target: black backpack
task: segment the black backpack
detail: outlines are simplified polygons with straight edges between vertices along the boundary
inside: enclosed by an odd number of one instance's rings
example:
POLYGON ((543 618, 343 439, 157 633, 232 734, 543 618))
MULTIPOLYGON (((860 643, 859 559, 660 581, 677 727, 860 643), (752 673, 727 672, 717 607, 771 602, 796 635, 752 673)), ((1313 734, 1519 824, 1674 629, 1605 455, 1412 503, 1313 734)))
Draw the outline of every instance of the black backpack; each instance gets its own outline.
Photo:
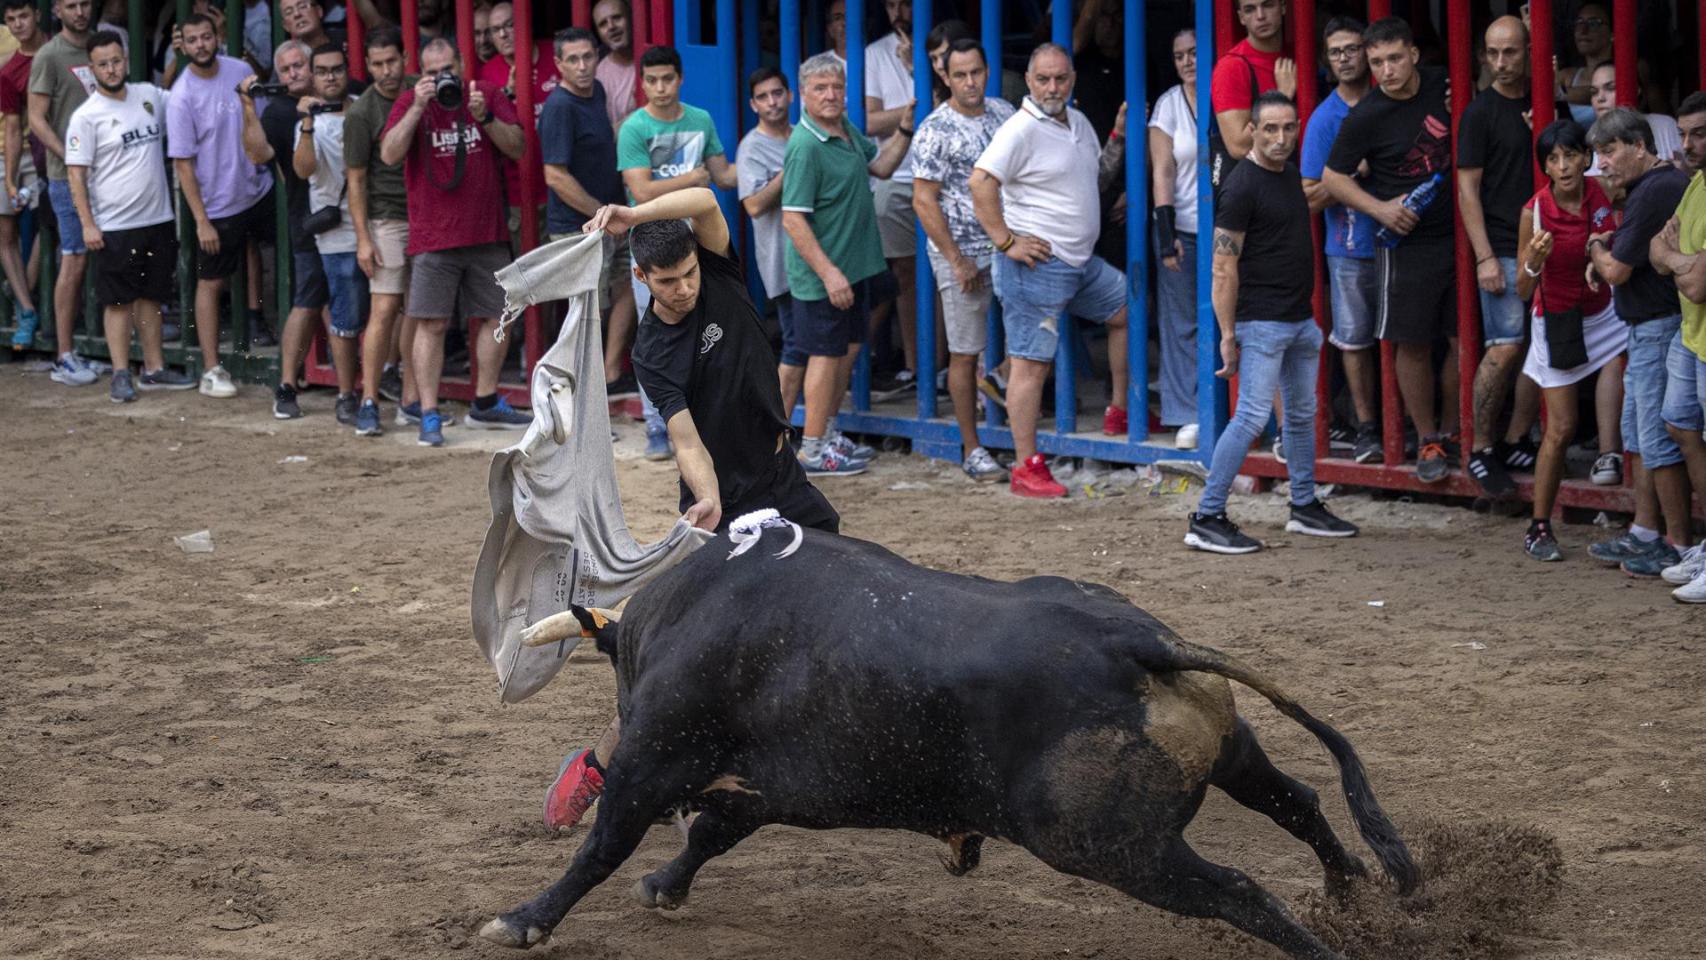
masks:
MULTIPOLYGON (((1218 124, 1218 116, 1210 104, 1207 135, 1210 157, 1210 179, 1215 202, 1218 203, 1224 185, 1233 168, 1239 163, 1240 159, 1232 156, 1227 149, 1218 124)), ((1259 95, 1259 82, 1253 66, 1249 61, 1241 57, 1236 57, 1244 63, 1249 72, 1253 97, 1259 95)))

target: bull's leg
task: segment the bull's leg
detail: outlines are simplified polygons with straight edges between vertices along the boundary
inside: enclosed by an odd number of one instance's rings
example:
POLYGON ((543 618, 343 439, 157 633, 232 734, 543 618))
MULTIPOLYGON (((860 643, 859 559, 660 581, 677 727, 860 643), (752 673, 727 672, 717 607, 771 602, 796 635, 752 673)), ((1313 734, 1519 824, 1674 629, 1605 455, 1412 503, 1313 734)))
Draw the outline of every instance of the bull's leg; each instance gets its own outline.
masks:
POLYGON ((1222 920, 1253 936, 1269 942, 1297 960, 1344 960, 1302 926, 1278 900, 1242 872, 1203 860, 1181 837, 1164 848, 1158 862, 1138 876, 1114 880, 1104 877, 1094 877, 1154 906, 1187 916, 1222 920))
POLYGON ((618 868, 635 850, 656 818, 692 791, 685 768, 637 761, 631 755, 618 757, 611 767, 599 816, 564 876, 534 899, 498 917, 481 930, 481 936, 504 946, 527 948, 547 938, 574 904, 618 868))
POLYGON ((1231 746, 1209 780, 1240 804, 1265 815, 1315 851, 1324 867, 1327 893, 1337 896, 1345 894, 1351 877, 1365 877, 1368 873, 1361 861, 1344 848, 1321 811, 1316 791, 1274 767, 1249 727, 1240 720, 1231 746))
POLYGON ((692 881, 697 872, 708 860, 727 852, 762 825, 745 811, 732 813, 711 808, 699 814, 689 831, 687 847, 680 855, 657 871, 640 879, 633 893, 642 905, 669 910, 677 909, 686 901, 692 881))

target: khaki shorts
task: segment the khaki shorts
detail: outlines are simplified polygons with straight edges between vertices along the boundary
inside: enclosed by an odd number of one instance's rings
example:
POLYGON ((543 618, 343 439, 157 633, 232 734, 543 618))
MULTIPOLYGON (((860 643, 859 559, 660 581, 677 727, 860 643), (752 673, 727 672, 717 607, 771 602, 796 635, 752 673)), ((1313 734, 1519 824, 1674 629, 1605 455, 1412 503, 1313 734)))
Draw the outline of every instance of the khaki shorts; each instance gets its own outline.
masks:
POLYGON ((916 218, 912 205, 912 183, 889 180, 879 180, 874 188, 873 197, 883 256, 888 259, 916 256, 916 218))
POLYGON ((370 231, 381 265, 376 270, 370 281, 370 292, 374 294, 403 295, 407 293, 410 279, 409 262, 406 252, 409 238, 409 227, 406 219, 377 219, 370 221, 370 231))
POLYGON ((950 354, 967 355, 981 354, 988 343, 988 316, 993 294, 991 259, 988 255, 977 260, 981 286, 970 294, 963 291, 951 266, 946 259, 933 248, 928 248, 928 254, 942 305, 942 318, 950 354))

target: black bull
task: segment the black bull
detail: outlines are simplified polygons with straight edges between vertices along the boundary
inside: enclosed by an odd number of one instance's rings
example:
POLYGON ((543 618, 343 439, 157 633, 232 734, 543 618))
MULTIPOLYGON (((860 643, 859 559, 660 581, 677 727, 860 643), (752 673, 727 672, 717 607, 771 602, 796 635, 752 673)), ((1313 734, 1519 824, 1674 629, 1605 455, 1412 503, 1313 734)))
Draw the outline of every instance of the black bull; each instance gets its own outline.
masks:
POLYGON ((482 933, 498 943, 526 947, 545 939, 578 900, 626 861, 655 820, 676 808, 697 809, 684 852, 635 888, 642 904, 669 909, 681 905, 699 868, 764 825, 906 829, 949 841, 948 869, 959 874, 975 865, 983 836, 1017 843, 1058 870, 1102 883, 1177 914, 1223 920, 1300 958, 1337 958, 1249 876, 1202 859, 1181 837, 1211 783, 1308 844, 1319 857, 1331 892, 1365 869, 1341 844, 1320 811, 1314 790, 1275 769, 1235 709, 1228 678, 1252 688, 1322 741, 1337 763, 1357 830, 1401 891, 1412 889, 1419 876, 1402 839, 1373 796, 1360 761, 1346 738, 1293 702, 1260 673, 1228 656, 1190 643, 1107 587, 1045 576, 1008 584, 921 568, 871 543, 806 530, 798 552, 778 560, 793 533, 769 528, 751 550, 733 557, 727 537, 711 542, 633 597, 621 621, 590 631, 616 667, 622 736, 610 761, 595 823, 564 876, 533 900, 491 922, 482 933))

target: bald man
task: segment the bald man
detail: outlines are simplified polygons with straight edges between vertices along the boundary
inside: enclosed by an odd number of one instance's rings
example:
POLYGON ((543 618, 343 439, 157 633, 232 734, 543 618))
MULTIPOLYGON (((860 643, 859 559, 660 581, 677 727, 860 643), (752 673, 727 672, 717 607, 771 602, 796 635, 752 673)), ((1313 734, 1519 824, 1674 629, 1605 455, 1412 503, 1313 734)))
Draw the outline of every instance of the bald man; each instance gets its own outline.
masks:
POLYGON ((1480 302, 1484 355, 1474 380, 1473 447, 1467 467, 1486 495, 1500 500, 1517 492, 1508 468, 1528 469, 1533 466, 1533 448, 1526 437, 1538 414, 1538 387, 1524 377, 1518 382, 1515 405, 1506 430, 1497 435, 1495 428, 1521 357, 1528 316, 1516 285, 1518 221, 1524 204, 1533 194, 1528 32, 1519 18, 1504 15, 1490 24, 1485 34, 1484 57, 1493 82, 1467 105, 1460 121, 1456 178, 1462 222, 1471 244, 1480 302))

